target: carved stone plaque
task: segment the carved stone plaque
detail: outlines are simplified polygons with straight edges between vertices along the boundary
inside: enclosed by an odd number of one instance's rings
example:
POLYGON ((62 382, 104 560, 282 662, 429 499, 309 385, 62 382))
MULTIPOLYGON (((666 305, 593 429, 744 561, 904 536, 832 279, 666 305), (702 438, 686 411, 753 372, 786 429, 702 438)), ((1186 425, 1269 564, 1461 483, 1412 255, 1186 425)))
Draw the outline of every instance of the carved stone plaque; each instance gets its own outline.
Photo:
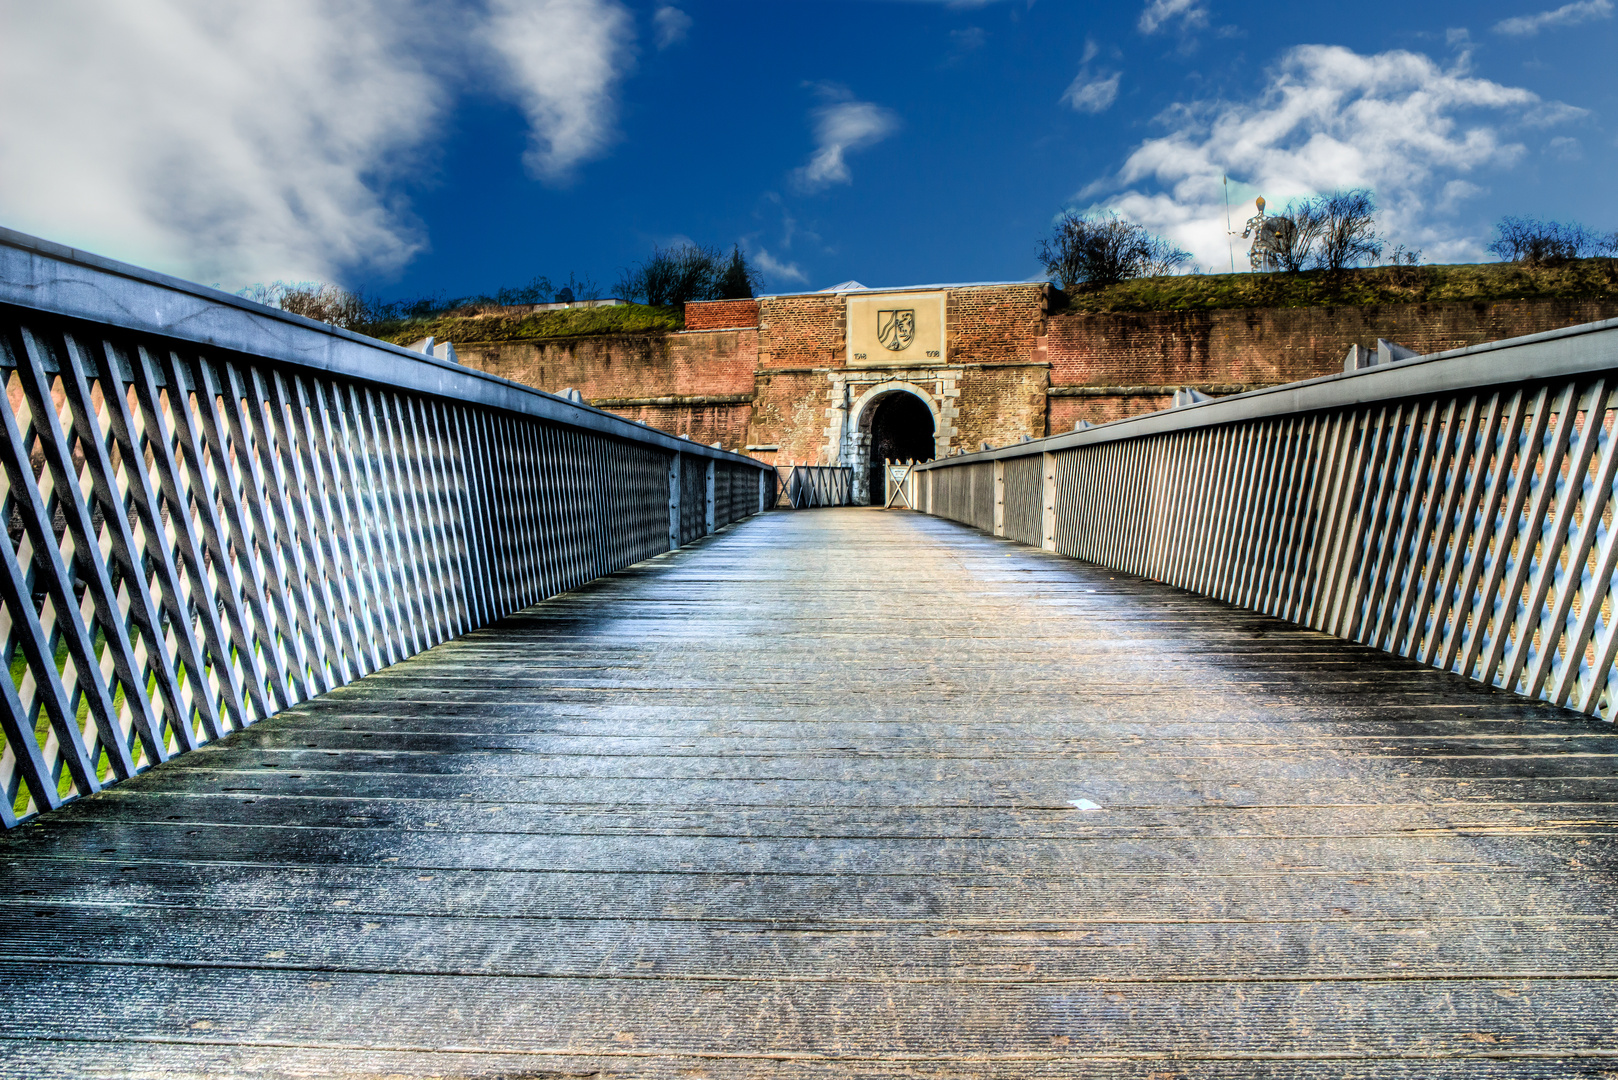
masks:
POLYGON ((945 293, 941 291, 928 292, 853 294, 847 296, 847 365, 851 367, 899 366, 906 367, 945 363, 944 322, 945 293))

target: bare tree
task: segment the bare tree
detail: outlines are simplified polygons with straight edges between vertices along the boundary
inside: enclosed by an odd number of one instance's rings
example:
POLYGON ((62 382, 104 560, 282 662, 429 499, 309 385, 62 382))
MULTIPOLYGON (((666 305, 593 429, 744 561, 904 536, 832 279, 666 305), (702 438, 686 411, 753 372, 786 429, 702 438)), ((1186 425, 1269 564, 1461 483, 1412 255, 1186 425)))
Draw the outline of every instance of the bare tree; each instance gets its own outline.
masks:
POLYGON ((1312 267, 1334 272, 1380 257, 1386 243, 1376 231, 1374 195, 1366 189, 1353 189, 1292 201, 1286 212, 1293 224, 1290 240, 1278 257, 1284 269, 1295 272, 1312 267))
POLYGON ((372 321, 370 307, 365 298, 331 283, 277 281, 269 285, 255 284, 239 291, 237 295, 298 315, 345 329, 355 329, 372 321))
POLYGON ((1580 224, 1507 217, 1497 222, 1495 238, 1486 249, 1504 260, 1518 262, 1528 266, 1556 266, 1576 259, 1605 254, 1618 254, 1618 232, 1605 236, 1592 232, 1580 224))
POLYGON ((1048 273, 1066 291, 1081 286, 1099 287, 1139 277, 1170 274, 1183 267, 1192 257, 1169 241, 1148 232, 1145 227, 1109 211, 1099 211, 1080 215, 1068 210, 1056 223, 1051 236, 1041 241, 1038 257, 1048 273))

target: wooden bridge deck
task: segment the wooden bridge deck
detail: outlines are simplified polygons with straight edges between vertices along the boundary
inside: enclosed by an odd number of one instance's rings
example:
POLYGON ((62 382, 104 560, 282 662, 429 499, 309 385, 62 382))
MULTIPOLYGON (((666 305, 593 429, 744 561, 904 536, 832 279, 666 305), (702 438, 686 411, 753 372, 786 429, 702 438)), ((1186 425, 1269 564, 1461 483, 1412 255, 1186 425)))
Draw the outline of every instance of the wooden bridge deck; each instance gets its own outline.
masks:
POLYGON ((1607 726, 1215 603, 911 514, 837 510, 771 514, 541 605, 0 838, 0 1075, 888 1077, 1527 1077, 1618 1074, 1613 826, 1618 744, 1607 726))

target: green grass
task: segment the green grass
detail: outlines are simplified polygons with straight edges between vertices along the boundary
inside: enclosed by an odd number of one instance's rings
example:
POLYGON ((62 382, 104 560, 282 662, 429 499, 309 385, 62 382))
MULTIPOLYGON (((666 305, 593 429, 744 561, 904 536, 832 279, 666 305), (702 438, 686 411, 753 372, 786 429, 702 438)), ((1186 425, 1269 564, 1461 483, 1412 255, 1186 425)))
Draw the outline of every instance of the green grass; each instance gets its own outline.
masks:
POLYGON ((438 341, 462 343, 512 341, 627 334, 659 334, 684 329, 683 309, 634 304, 613 307, 577 308, 535 313, 528 315, 449 313, 428 319, 396 321, 361 328, 361 332, 395 344, 409 345, 430 335, 438 341))
POLYGON ((1435 265, 1410 268, 1379 267, 1347 270, 1335 276, 1326 272, 1190 275, 1139 279, 1093 290, 1079 289, 1068 295, 1065 310, 1080 312, 1200 311, 1239 308, 1291 308, 1422 303, 1481 302, 1522 299, 1618 299, 1618 259, 1592 258, 1556 267, 1529 268, 1513 263, 1435 265))
MULTIPOLYGON (((9 672, 14 687, 20 692, 28 664, 20 644, 14 651, 9 672)), ((51 732, 51 725, 47 711, 41 707, 34 727, 36 744, 43 749, 51 732)), ((81 733, 89 717, 89 697, 80 691, 74 721, 81 733)), ((54 657, 58 675, 65 672, 69 651, 66 639, 59 636, 54 657)), ((104 748, 95 762, 97 780, 105 781, 112 773, 112 763, 104 748)), ((31 796, 25 782, 20 785, 13 806, 14 813, 20 817, 25 811, 31 796)), ((63 763, 57 782, 58 795, 65 798, 73 787, 71 773, 63 763)), ((114 716, 122 715, 125 699, 124 687, 120 684, 114 687, 112 704, 114 716)), ((97 627, 92 643, 98 660, 109 646, 104 632, 97 627)), ((152 675, 148 680, 148 696, 156 690, 156 678, 152 675)), ((132 643, 139 640, 138 628, 130 628, 132 643)), ((0 753, 6 748, 5 734, 0 731, 0 753)), ((185 673, 182 668, 177 673, 183 686, 185 673)))

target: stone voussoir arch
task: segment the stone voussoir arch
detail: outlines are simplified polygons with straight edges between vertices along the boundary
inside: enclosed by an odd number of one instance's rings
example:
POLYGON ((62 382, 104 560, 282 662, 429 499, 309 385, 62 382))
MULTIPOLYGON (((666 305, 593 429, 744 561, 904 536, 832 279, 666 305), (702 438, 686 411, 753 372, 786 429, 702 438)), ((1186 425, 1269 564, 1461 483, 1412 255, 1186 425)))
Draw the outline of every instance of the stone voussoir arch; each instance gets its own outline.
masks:
POLYGON ((943 419, 939 405, 933 393, 923 387, 911 382, 899 380, 890 380, 873 386, 861 394, 850 410, 852 420, 851 427, 854 433, 863 433, 868 431, 874 412, 873 407, 878 400, 895 392, 907 392, 919 398, 927 407, 933 418, 935 437, 943 428, 943 419))
POLYGON ((938 398, 926 388, 912 382, 894 379, 875 384, 861 394, 850 406, 848 436, 842 455, 843 463, 852 466, 854 497, 858 504, 870 499, 869 460, 872 421, 875 415, 875 407, 880 401, 897 393, 906 393, 920 399, 932 417, 935 442, 935 455, 944 420, 938 398))

